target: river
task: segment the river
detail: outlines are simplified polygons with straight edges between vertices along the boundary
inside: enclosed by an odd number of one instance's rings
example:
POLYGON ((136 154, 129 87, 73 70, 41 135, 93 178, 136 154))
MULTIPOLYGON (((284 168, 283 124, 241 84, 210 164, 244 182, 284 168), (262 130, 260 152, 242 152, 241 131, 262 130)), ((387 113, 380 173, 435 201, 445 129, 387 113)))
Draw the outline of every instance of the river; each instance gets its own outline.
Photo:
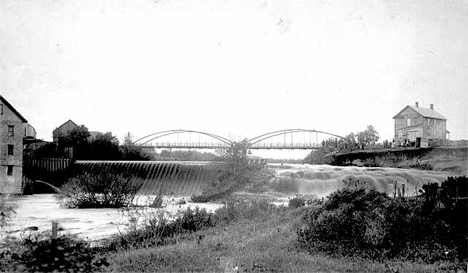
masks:
MULTIPOLYGON (((268 168, 273 169, 277 175, 270 181, 268 185, 272 192, 268 192, 280 201, 287 201, 287 197, 300 195, 309 198, 322 198, 334 191, 344 187, 344 182, 351 181, 365 187, 378 190, 392 195, 394 182, 397 181, 399 186, 405 184, 406 196, 411 196, 416 194, 423 184, 434 182, 440 183, 446 179, 449 173, 408 169, 384 168, 349 167, 338 167, 325 165, 289 164, 269 164, 268 168)), ((129 219, 128 212, 116 209, 67 209, 61 206, 52 194, 36 194, 21 196, 11 196, 6 199, 6 203, 14 207, 16 212, 9 224, 2 232, 0 236, 10 235, 18 237, 24 236, 34 229, 40 232, 50 231, 53 220, 59 222, 60 233, 75 235, 81 238, 93 241, 102 239, 127 230, 129 219)), ((164 213, 166 217, 174 217, 180 211, 184 210, 188 207, 198 207, 213 211, 223 205, 214 203, 198 204, 190 203, 179 205, 179 200, 183 198, 187 199, 191 194, 185 190, 182 195, 165 198, 163 209, 155 209, 144 206, 129 209, 142 218, 151 213, 164 213)), ((137 200, 140 205, 148 204, 152 196, 144 193, 137 200)), ((184 175, 184 184, 190 184, 190 176, 184 175)), ((193 183, 200 185, 200 179, 196 174, 193 183)), ((199 192, 199 187, 184 187, 199 192)), ((206 174, 202 179, 207 179, 206 174)), ((180 179, 174 182, 180 183, 180 179)))

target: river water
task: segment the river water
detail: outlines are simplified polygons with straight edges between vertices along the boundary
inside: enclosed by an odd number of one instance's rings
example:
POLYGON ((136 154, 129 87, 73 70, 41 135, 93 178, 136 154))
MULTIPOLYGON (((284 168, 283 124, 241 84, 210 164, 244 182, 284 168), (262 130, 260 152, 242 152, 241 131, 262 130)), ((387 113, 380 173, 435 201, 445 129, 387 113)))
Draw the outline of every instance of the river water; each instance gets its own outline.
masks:
MULTIPOLYGON (((284 197, 300 195, 309 198, 324 198, 332 192, 345 186, 344 181, 351 181, 365 187, 378 190, 393 195, 395 180, 399 186, 405 183, 406 196, 415 195, 423 184, 435 182, 440 183, 446 179, 449 173, 408 169, 382 168, 350 167, 338 167, 325 165, 275 164, 269 164, 269 168, 275 170, 276 175, 268 184, 279 200, 288 200, 284 197)), ((35 229, 39 232, 46 232, 51 230, 52 221, 59 222, 60 233, 72 234, 87 240, 98 240, 127 230, 129 221, 128 212, 116 209, 67 209, 61 206, 52 194, 36 194, 23 196, 11 196, 6 199, 6 203, 14 207, 16 212, 8 226, 1 230, 0 238, 7 235, 19 237, 28 234, 29 230, 35 229)), ((143 206, 130 209, 132 215, 139 215, 142 219, 152 213, 164 213, 165 217, 174 217, 180 211, 184 210, 188 207, 199 207, 212 211, 219 208, 223 205, 210 203, 202 204, 190 203, 179 205, 178 201, 183 198, 187 199, 191 194, 185 190, 185 196, 171 196, 165 199, 163 209, 154 209, 143 206)), ((149 204, 152 195, 142 195, 137 199, 140 205, 149 204)), ((190 183, 190 176, 185 175, 186 179, 185 183, 190 183)), ((193 182, 200 185, 198 176, 193 182)), ((193 188, 184 186, 187 190, 193 188)), ((199 186, 194 188, 198 192, 199 186)))

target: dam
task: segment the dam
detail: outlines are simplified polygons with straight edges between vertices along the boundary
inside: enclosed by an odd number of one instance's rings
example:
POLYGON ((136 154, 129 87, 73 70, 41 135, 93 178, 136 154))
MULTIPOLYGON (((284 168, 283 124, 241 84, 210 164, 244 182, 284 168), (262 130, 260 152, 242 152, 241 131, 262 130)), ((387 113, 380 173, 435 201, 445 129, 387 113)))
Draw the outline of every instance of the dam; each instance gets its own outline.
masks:
POLYGON ((218 178, 218 174, 221 170, 220 165, 213 162, 169 162, 147 161, 77 161, 73 167, 74 176, 82 174, 94 174, 103 172, 107 172, 131 177, 132 181, 141 185, 137 195, 155 195, 161 193, 165 195, 190 196, 194 194, 199 194, 205 186, 210 184, 218 178))

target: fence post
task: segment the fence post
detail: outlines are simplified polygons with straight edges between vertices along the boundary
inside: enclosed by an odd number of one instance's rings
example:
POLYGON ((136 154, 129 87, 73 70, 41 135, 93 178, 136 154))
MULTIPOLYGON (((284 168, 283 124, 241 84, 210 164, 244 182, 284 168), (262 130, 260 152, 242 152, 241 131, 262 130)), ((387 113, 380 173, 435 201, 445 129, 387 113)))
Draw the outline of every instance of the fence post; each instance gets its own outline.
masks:
POLYGON ((52 221, 52 239, 56 239, 57 238, 58 226, 58 222, 56 221, 52 221))

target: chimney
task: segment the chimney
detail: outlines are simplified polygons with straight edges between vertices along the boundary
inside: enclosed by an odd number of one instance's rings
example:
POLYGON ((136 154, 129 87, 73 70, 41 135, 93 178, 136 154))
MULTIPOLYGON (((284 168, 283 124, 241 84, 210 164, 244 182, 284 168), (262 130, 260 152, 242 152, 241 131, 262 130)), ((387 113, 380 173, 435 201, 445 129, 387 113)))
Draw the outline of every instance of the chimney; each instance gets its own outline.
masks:
POLYGON ((419 107, 419 106, 418 102, 415 102, 415 106, 418 107, 419 107))
POLYGON ((430 104, 430 109, 434 110, 432 109, 434 109, 434 105, 432 104, 430 104))

